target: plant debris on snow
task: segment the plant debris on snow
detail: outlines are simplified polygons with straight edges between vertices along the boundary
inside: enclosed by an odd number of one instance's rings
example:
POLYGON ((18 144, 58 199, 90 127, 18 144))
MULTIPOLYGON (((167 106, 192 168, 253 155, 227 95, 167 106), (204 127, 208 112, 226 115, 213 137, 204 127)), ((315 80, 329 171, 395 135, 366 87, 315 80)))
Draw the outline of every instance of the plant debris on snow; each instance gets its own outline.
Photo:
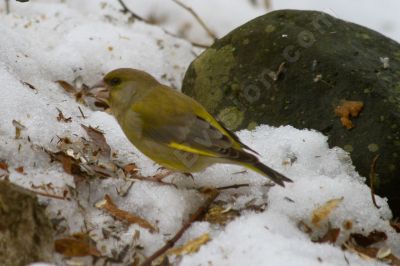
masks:
MULTIPOLYGON (((258 151, 263 162, 294 180, 284 188, 267 185, 264 177, 234 165, 216 165, 190 177, 174 173, 158 181, 158 166, 135 149, 126 138, 114 118, 105 112, 108 106, 95 98, 90 88, 107 72, 118 67, 131 67, 145 70, 167 85, 179 88, 186 68, 198 52, 189 42, 172 36, 157 26, 151 26, 137 19, 132 21, 129 12, 121 15, 119 3, 73 0, 56 2, 41 0, 12 6, 9 15, 0 17, 0 34, 4 49, 0 50, 0 76, 2 96, 0 100, 0 178, 26 187, 38 195, 41 203, 45 205, 55 231, 54 260, 55 265, 136 265, 161 262, 179 265, 309 265, 399 265, 400 244, 399 221, 393 220, 386 200, 376 195, 371 199, 373 193, 355 171, 346 152, 337 148, 329 148, 326 137, 315 131, 294 129, 290 126, 275 128, 263 125, 252 131, 244 130, 237 133, 243 142, 258 151)), ((344 126, 350 129, 356 125, 356 118, 362 111, 363 103, 345 101, 334 110, 344 126)), ((239 1, 228 5, 239 7, 239 11, 250 10, 248 1, 239 1)), ((275 74, 277 79, 284 75, 285 66, 280 64, 275 74)))

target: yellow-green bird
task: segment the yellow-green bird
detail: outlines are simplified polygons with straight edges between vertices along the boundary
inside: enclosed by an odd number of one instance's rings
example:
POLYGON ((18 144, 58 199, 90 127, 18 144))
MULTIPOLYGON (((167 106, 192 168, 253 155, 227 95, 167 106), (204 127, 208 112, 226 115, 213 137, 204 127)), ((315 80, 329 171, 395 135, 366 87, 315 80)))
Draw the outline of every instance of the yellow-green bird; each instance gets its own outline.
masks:
POLYGON ((224 127, 222 123, 218 121, 199 103, 190 97, 160 83, 148 73, 138 70, 127 68, 120 68, 112 71, 105 75, 102 84, 107 90, 107 95, 104 99, 110 107, 111 112, 116 118, 127 137, 141 152, 159 164, 171 170, 186 173, 198 172, 215 163, 224 163, 241 165, 269 178, 279 185, 284 186, 284 182, 293 182, 288 178, 260 162, 256 156, 251 153, 257 153, 241 142, 237 136, 224 127))

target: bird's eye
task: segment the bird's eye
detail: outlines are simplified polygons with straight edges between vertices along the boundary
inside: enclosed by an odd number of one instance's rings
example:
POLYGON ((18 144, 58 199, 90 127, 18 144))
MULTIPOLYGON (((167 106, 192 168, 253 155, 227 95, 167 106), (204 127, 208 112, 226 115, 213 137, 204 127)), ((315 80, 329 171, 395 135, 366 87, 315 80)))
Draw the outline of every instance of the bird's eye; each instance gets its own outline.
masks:
POLYGON ((115 86, 120 84, 121 83, 121 79, 119 78, 112 78, 110 81, 110 85, 115 86))

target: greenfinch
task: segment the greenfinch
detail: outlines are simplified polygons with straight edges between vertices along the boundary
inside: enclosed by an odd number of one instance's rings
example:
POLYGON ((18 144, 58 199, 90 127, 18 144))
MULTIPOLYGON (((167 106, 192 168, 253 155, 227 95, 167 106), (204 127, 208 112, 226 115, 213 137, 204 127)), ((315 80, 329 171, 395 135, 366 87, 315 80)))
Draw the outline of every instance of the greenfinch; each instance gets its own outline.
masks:
POLYGON ((106 90, 107 94, 103 94, 103 99, 109 105, 111 112, 117 120, 128 139, 145 155, 167 169, 184 173, 198 172, 215 163, 223 163, 234 164, 243 166, 269 178, 279 185, 284 186, 284 182, 291 182, 293 181, 260 162, 256 156, 256 152, 240 141, 238 137, 210 114, 200 103, 188 96, 160 83, 148 73, 138 70, 126 68, 120 68, 112 71, 105 75, 101 84, 106 90))

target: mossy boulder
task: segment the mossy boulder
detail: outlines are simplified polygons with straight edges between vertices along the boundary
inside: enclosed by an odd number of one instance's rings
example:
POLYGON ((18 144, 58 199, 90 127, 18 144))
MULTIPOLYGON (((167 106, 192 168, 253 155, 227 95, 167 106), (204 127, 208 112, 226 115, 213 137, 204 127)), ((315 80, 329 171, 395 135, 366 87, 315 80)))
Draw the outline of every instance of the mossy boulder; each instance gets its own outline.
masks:
POLYGON ((356 168, 362 176, 368 177, 373 158, 379 154, 375 171, 377 175, 375 189, 378 194, 388 197, 393 211, 399 216, 400 212, 400 44, 370 29, 338 19, 324 13, 312 11, 280 10, 259 17, 237 28, 204 51, 190 66, 185 77, 182 90, 199 101, 213 114, 220 118, 229 128, 236 130, 247 128, 251 129, 260 124, 267 124, 275 126, 290 125, 299 128, 310 128, 315 129, 329 136, 329 145, 342 147, 350 153, 356 168))
POLYGON ((7 181, 0 181, 0 265, 5 266, 23 266, 35 262, 48 262, 52 260, 53 245, 53 232, 51 224, 45 213, 44 207, 39 205, 37 201, 37 197, 32 193, 7 181))

